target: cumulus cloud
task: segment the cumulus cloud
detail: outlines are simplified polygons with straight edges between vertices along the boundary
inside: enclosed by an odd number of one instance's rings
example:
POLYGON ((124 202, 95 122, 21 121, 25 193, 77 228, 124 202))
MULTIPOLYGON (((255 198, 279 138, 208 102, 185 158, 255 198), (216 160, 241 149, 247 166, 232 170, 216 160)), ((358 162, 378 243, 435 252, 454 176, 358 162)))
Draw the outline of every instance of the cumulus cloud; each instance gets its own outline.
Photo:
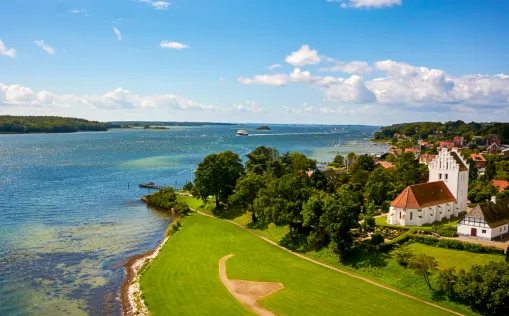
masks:
MULTIPOLYGON (((35 92, 31 88, 18 85, 8 85, 0 83, 0 103, 15 106, 43 106, 66 107, 87 107, 93 109, 107 109, 111 110, 118 109, 145 110, 144 109, 159 109, 178 111, 194 110, 197 111, 223 111, 224 109, 214 106, 193 101, 177 95, 169 94, 164 95, 144 96, 136 94, 124 89, 120 88, 110 91, 102 95, 75 95, 65 94, 59 95, 44 91, 35 92)), ((252 109, 257 105, 251 104, 252 109)))
POLYGON ((142 0, 137 0, 140 2, 148 4, 158 10, 164 10, 169 8, 170 4, 169 2, 163 1, 142 0))
POLYGON ((7 48, 5 44, 4 44, 2 40, 0 40, 0 54, 10 57, 14 57, 16 54, 16 50, 12 48, 7 48))
POLYGON ((230 111, 243 112, 247 112, 254 113, 263 112, 263 110, 256 102, 252 101, 247 101, 241 104, 234 104, 230 107, 227 109, 230 111))
POLYGON ((113 27, 113 30, 116 36, 119 41, 122 40, 122 35, 120 30, 119 30, 115 27, 113 27))
POLYGON ((240 83, 248 85, 253 84, 269 85, 278 86, 284 86, 291 82, 309 82, 313 80, 310 71, 303 71, 296 67, 290 74, 280 74, 282 73, 274 74, 256 75, 251 78, 241 77, 237 79, 240 83))
POLYGON ((282 66, 279 64, 272 64, 274 65, 269 65, 268 68, 269 70, 273 70, 282 66))
POLYGON ((34 43, 42 49, 42 50, 51 55, 55 54, 56 52, 54 48, 47 44, 42 40, 35 40, 34 43))
MULTIPOLYGON (((391 106, 406 107, 416 110, 436 110, 445 106, 449 111, 454 106, 459 111, 471 111, 472 107, 486 107, 509 108, 509 76, 503 74, 495 75, 475 75, 451 76, 442 70, 424 67, 418 67, 405 63, 389 60, 376 61, 372 67, 366 62, 360 61, 344 63, 329 57, 324 57, 326 61, 336 63, 333 67, 318 69, 324 71, 339 71, 354 74, 347 78, 332 76, 318 76, 296 68, 290 73, 261 74, 250 77, 241 77, 237 80, 243 84, 254 84, 278 86, 285 86, 294 82, 306 83, 312 88, 317 88, 323 92, 324 100, 342 104, 377 104, 383 106, 391 106), (370 80, 366 80, 358 74, 372 72, 383 75, 370 80)), ((298 64, 309 64, 309 58, 295 58, 300 54, 292 53, 292 62, 299 60, 298 64)), ((294 113, 303 110, 298 108, 294 113)), ((307 47, 303 51, 311 51, 307 47)))
POLYGON ((166 40, 163 40, 160 44, 161 47, 164 48, 178 49, 182 49, 189 48, 189 46, 185 44, 177 42, 170 42, 166 40))
POLYGON ((368 9, 373 8, 377 9, 401 5, 402 0, 326 0, 326 2, 335 2, 340 4, 342 8, 354 8, 361 9, 363 8, 368 9))
POLYGON ((307 45, 303 45, 300 49, 292 53, 285 58, 286 62, 296 67, 300 67, 308 65, 313 65, 317 64, 322 60, 318 54, 317 50, 313 50, 307 45))
POLYGON ((335 65, 330 67, 325 67, 319 68, 319 71, 326 72, 342 72, 352 74, 357 74, 361 75, 371 73, 372 69, 367 62, 363 61, 354 61, 346 63, 341 61, 336 61, 332 58, 328 58, 328 62, 335 62, 335 65))

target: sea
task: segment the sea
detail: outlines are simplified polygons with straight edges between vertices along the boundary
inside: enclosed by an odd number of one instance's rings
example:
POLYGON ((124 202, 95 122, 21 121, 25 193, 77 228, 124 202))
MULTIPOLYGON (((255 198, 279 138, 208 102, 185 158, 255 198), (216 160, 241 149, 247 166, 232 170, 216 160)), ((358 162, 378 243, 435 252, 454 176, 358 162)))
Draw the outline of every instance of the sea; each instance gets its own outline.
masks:
POLYGON ((300 152, 320 161, 330 161, 336 154, 349 152, 379 154, 388 150, 386 145, 369 143, 369 138, 380 127, 366 126, 271 125, 270 131, 256 131, 256 125, 210 125, 212 126, 173 127, 164 130, 126 129, 115 129, 105 132, 61 134, 0 135, 0 316, 32 315, 121 315, 120 289, 125 276, 124 265, 129 257, 141 254, 156 247, 163 238, 164 232, 173 219, 171 215, 146 206, 139 198, 151 190, 139 188, 139 184, 152 181, 159 185, 181 187, 194 176, 198 163, 208 154, 232 149, 244 159, 246 154, 261 145, 277 148, 281 152, 300 152), (250 136, 236 136, 237 129, 246 129, 250 136))

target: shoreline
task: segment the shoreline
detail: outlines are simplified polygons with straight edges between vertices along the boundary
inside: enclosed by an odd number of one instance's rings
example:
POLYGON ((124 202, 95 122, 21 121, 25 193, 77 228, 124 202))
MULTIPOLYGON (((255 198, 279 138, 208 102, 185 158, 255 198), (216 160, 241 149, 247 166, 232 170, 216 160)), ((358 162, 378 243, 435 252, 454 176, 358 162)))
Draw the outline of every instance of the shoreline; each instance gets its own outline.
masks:
POLYGON ((164 237, 164 238, 155 249, 146 252, 129 258, 126 264, 124 265, 126 276, 121 288, 121 297, 122 315, 126 316, 139 315, 150 315, 141 297, 141 290, 139 282, 139 273, 145 265, 157 257, 160 251, 170 237, 164 237))

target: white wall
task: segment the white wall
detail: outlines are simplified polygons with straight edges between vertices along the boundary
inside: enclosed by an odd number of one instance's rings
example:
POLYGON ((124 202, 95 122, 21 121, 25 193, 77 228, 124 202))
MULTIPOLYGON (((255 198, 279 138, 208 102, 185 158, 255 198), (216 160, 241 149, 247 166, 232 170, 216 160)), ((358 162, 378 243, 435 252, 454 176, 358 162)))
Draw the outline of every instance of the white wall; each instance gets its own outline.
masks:
POLYGON ((471 229, 476 227, 477 231, 477 237, 481 239, 491 240, 496 238, 509 232, 509 225, 504 225, 495 228, 483 227, 472 226, 468 225, 458 224, 457 232, 461 236, 471 236, 471 229))
POLYGON ((390 224, 404 226, 421 226, 425 224, 431 224, 435 222, 450 218, 453 213, 454 205, 456 203, 447 203, 445 204, 441 204, 440 207, 436 206, 427 207, 422 209, 407 209, 395 208, 391 206, 387 215, 387 222, 390 224), (406 214, 405 218, 402 214, 406 214))

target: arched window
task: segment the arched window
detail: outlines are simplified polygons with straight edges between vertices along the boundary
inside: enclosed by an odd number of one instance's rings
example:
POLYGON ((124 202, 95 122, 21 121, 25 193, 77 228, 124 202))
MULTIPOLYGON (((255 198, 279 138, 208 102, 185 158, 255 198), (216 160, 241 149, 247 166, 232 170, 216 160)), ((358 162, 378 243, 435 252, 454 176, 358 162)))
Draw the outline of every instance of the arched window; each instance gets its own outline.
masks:
POLYGON ((399 218, 400 220, 402 216, 402 212, 400 210, 399 214, 399 218))
POLYGON ((413 216, 413 212, 410 212, 410 220, 412 220, 413 216))
POLYGON ((443 179, 442 178, 442 174, 440 172, 439 174, 439 180, 443 179))

